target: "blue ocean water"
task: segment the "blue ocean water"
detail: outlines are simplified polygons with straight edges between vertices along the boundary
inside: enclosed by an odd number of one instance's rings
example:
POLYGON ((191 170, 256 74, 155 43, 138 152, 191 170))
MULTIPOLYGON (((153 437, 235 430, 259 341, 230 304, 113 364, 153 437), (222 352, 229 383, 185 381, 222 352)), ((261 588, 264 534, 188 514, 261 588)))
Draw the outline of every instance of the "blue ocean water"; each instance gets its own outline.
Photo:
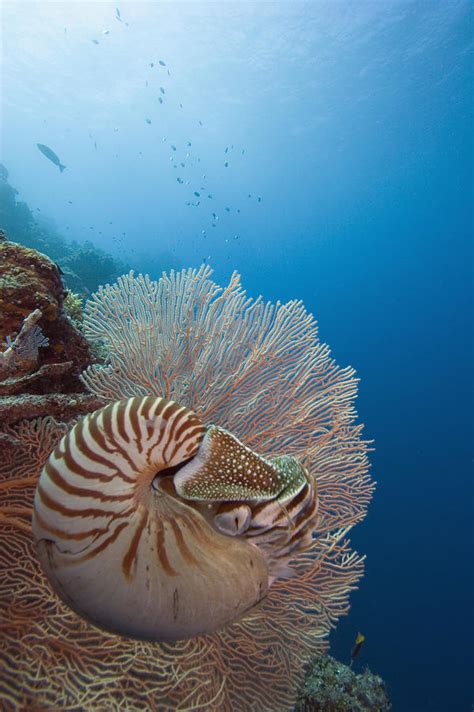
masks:
POLYGON ((328 342, 338 363, 354 365, 361 379, 358 407, 368 437, 376 439, 372 473, 379 484, 366 521, 351 536, 356 549, 367 554, 366 574, 352 600, 352 609, 331 637, 333 655, 347 661, 358 629, 367 635, 358 665, 368 665, 387 680, 395 712, 460 711, 472 708, 472 442, 472 300, 473 170, 472 3, 434 0, 430 2, 327 2, 119 3, 112 3, 8 2, 2 5, 3 49, 1 158, 22 201, 52 219, 65 238, 88 240, 138 269, 158 274, 162 269, 211 263, 220 282, 237 268, 250 295, 275 300, 302 299, 319 321, 322 339, 328 342), (37 142, 51 147, 66 167, 63 173, 37 149, 37 142))

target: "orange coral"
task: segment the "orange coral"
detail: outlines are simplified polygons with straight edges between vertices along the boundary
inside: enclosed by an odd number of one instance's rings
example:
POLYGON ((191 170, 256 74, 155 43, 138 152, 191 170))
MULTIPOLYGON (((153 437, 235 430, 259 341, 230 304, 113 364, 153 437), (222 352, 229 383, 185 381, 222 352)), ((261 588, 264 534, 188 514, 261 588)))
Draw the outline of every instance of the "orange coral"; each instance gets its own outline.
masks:
POLYGON ((102 338, 110 323, 104 318, 102 332, 96 312, 108 310, 115 320, 126 311, 128 323, 121 322, 123 339, 111 346, 111 367, 90 371, 85 377, 94 392, 116 398, 120 389, 156 388, 192 407, 198 405, 203 419, 230 428, 245 442, 270 455, 285 451, 302 458, 317 480, 321 519, 311 549, 294 561, 295 577, 276 582, 261 606, 247 617, 216 634, 166 645, 134 641, 102 632, 76 616, 57 600, 40 572, 32 547, 29 525, 35 483, 42 464, 67 427, 48 418, 5 428, 1 436, 5 454, 0 470, 2 551, 0 555, 0 600, 2 607, 2 628, 0 689, 5 709, 126 710, 237 710, 282 711, 292 709, 307 660, 327 647, 327 634, 340 616, 348 612, 348 596, 363 572, 363 559, 350 550, 346 534, 364 515, 374 486, 367 474, 367 443, 361 439, 361 426, 354 424, 353 400, 357 386, 352 369, 339 369, 330 358, 328 348, 318 342, 314 322, 299 303, 253 306, 242 294, 236 276, 223 292, 209 280, 209 271, 183 273, 163 284, 149 283, 156 298, 167 289, 167 301, 159 300, 161 315, 150 307, 150 290, 128 278, 135 303, 123 285, 112 294, 105 292, 92 305, 97 338, 102 338), (139 344, 141 352, 121 350, 127 337, 139 344), (156 361, 153 348, 159 356, 159 369, 146 373, 156 361), (140 312, 133 324, 130 315, 140 312))

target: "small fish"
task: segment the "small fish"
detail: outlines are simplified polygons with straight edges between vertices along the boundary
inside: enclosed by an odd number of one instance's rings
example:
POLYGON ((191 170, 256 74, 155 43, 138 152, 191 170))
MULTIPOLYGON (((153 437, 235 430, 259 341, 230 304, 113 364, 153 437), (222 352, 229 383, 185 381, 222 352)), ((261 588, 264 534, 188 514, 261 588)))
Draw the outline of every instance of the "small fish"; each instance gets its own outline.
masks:
POLYGON ((350 666, 351 668, 354 660, 358 655, 363 644, 365 640, 365 636, 359 632, 358 633, 356 639, 355 644, 351 652, 351 657, 350 666))
POLYGON ((203 126, 203 124, 201 120, 199 120, 199 125, 203 126))
POLYGON ((174 151, 178 150, 177 149, 175 145, 171 144, 171 149, 174 151))
POLYGON ((164 96, 165 92, 165 90, 161 85, 160 87, 160 91, 164 96))
POLYGON ((147 118, 145 119, 147 123, 147 124, 151 124, 152 123, 151 119, 147 118))
POLYGON ((212 194, 208 194, 208 199, 212 199, 213 197, 213 195, 212 194))
POLYGON ((59 158, 53 150, 47 146, 43 144, 38 143, 37 146, 41 153, 47 158, 54 164, 58 167, 61 173, 67 168, 61 163, 59 158))
POLYGON ((262 200, 261 196, 257 196, 259 197, 257 199, 260 204, 262 200))
POLYGON ((187 144, 188 147, 192 147, 190 146, 192 145, 190 141, 188 141, 187 144))
POLYGON ((166 67, 166 63, 163 60, 159 60, 159 64, 164 67, 165 65, 166 67))
POLYGON ((185 183, 184 182, 180 177, 177 177, 177 182, 181 184, 185 183))
POLYGON ((121 21, 121 16, 120 11, 117 7, 116 9, 116 18, 121 21))
POLYGON ((226 147, 224 153, 227 154, 228 152, 228 147, 226 147))
POLYGON ((200 197, 200 193, 196 191, 194 191, 194 195, 197 197, 200 197))
POLYGON ((228 212, 230 212, 230 208, 229 207, 225 207, 225 210, 228 212))
POLYGON ((212 215, 214 219, 214 220, 218 220, 218 217, 216 213, 214 212, 213 211, 212 215))
POLYGON ((227 161, 224 163, 225 168, 226 167, 227 168, 229 164, 227 161))
POLYGON ((183 162, 180 163, 181 167, 185 168, 183 167, 185 167, 185 163, 183 162))
POLYGON ((241 154, 242 155, 244 155, 245 151, 245 149, 242 149, 241 154))
POLYGON ((95 44, 98 45, 99 43, 99 41, 95 39, 90 40, 95 44))
POLYGON ((73 201, 69 200, 68 202, 69 204, 73 204, 73 201))
POLYGON ((152 68, 154 67, 154 63, 152 61, 150 64, 151 69, 152 68))
POLYGON ((97 143, 98 142, 94 141, 94 146, 95 150, 98 150, 97 143))
POLYGON ((248 198, 251 198, 251 194, 248 194, 248 198))
POLYGON ((158 98, 159 103, 162 104, 163 104, 163 100, 161 96, 158 98))
POLYGON ((179 105, 182 110, 183 106, 181 102, 179 105))

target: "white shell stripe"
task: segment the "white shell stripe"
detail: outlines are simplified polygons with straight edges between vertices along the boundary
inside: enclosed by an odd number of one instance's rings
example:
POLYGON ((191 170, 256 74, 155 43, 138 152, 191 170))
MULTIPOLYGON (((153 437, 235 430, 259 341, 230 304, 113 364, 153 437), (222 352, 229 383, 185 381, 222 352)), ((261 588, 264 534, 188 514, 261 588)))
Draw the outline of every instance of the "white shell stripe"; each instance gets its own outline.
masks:
POLYGON ((130 399, 112 404, 84 418, 64 437, 46 464, 41 477, 36 500, 35 514, 46 535, 48 531, 66 540, 84 540, 91 536, 97 545, 106 533, 116 535, 123 522, 130 514, 138 484, 145 480, 149 486, 157 473, 166 466, 179 463, 184 452, 188 458, 198 447, 204 433, 204 427, 195 414, 171 401, 148 397, 130 399), (175 433, 179 436, 177 440, 172 439, 175 433))

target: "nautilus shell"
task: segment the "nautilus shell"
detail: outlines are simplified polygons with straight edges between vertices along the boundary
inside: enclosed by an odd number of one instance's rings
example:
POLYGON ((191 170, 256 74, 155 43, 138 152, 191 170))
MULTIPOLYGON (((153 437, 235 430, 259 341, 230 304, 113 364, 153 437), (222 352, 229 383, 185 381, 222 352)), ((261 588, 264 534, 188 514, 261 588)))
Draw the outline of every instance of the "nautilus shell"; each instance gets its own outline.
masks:
POLYGON ((229 432, 215 425, 205 426, 196 414, 175 402, 155 397, 137 397, 115 402, 83 418, 64 436, 42 470, 35 497, 33 531, 41 566, 58 595, 79 614, 107 630, 132 637, 156 640, 175 640, 212 632, 239 618, 259 603, 275 579, 291 575, 291 559, 309 547, 318 516, 315 482, 302 465, 290 456, 266 458, 254 453, 229 432))

